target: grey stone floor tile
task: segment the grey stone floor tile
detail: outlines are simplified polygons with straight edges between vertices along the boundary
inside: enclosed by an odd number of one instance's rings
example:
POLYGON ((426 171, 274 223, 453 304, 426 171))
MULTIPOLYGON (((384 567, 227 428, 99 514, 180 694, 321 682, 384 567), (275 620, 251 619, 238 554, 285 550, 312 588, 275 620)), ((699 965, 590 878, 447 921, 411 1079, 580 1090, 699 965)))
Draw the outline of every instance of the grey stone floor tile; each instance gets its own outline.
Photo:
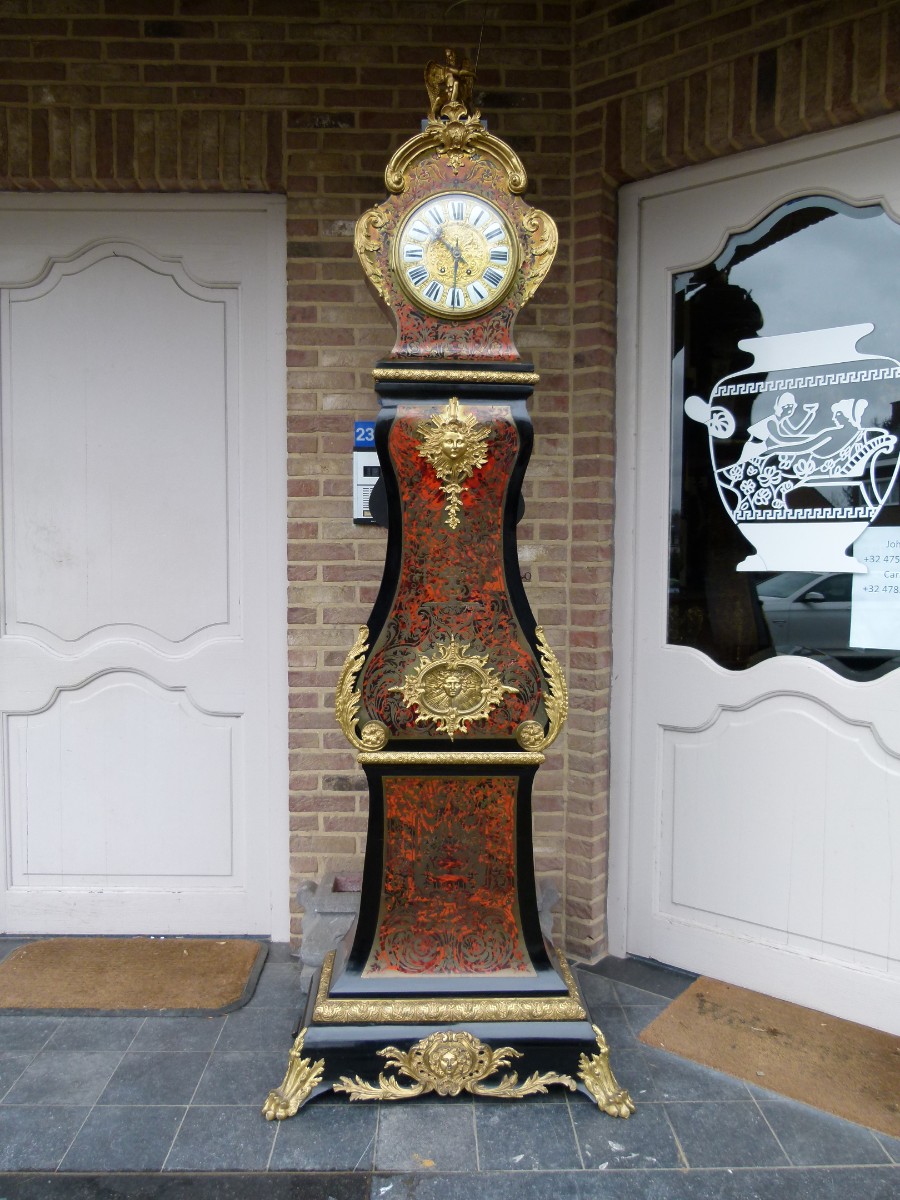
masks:
MULTIPOLYGON (((655 1093, 655 1080, 642 1048, 625 1048, 615 1048, 610 1054, 610 1065, 617 1082, 622 1087, 628 1090, 636 1104, 658 1098, 655 1093)), ((571 1102, 573 1106, 588 1102, 573 1095, 571 1102)))
POLYGON ((305 990, 301 985, 301 974, 299 965, 291 964, 275 964, 267 963, 263 969, 253 996, 246 1007, 251 1009, 261 1007, 274 1008, 294 1008, 298 1014, 305 1000, 305 990))
POLYGON ((887 1153, 893 1162, 900 1164, 900 1139, 891 1137, 876 1130, 875 1136, 887 1153))
POLYGON ((750 1094, 744 1082, 664 1051, 650 1047, 643 1047, 641 1052, 649 1072, 648 1081, 649 1089, 654 1098, 664 1100, 696 1100, 745 1101, 750 1099, 750 1094))
POLYGON ((612 1119, 598 1110, 573 1102, 570 1106, 577 1139, 585 1169, 650 1169, 677 1168, 685 1165, 678 1151, 678 1146, 663 1105, 659 1103, 643 1103, 628 1120, 612 1119))
POLYGON ((672 1124, 689 1166, 694 1168, 721 1167, 727 1168, 787 1166, 788 1162, 776 1139, 754 1103, 749 1101, 732 1103, 698 1102, 669 1103, 666 1107, 672 1124))
POLYGON ((260 1109, 269 1092, 281 1083, 288 1063, 286 1054, 252 1051, 214 1052, 209 1059, 193 1099, 194 1105, 257 1105, 260 1109))
POLYGON ((143 1017, 129 1017, 76 1016, 63 1018, 49 1040, 48 1047, 64 1050, 117 1050, 123 1052, 129 1048, 145 1020, 143 1017))
POLYGON ((617 980, 613 985, 616 997, 623 1006, 644 1005, 657 1005, 661 1003, 664 1008, 670 1001, 670 997, 660 997, 657 993, 627 984, 617 980))
POLYGON ((886 1150, 868 1129, 791 1100, 758 1100, 759 1106, 792 1163, 798 1166, 820 1166, 882 1164, 891 1161, 886 1150))
POLYGON ((2 1104, 31 1105, 43 1105, 49 1102, 59 1105, 93 1105, 106 1086, 122 1057, 119 1051, 56 1050, 47 1049, 35 1057, 6 1095, 2 1104))
POLYGON ((287 1056, 292 1044, 291 1034, 297 1019, 299 1008, 280 1007, 276 1008, 256 1008, 246 1007, 227 1016, 224 1028, 215 1046, 218 1051, 258 1050, 281 1051, 287 1056))
POLYGON ((319 1105, 312 1103, 300 1111, 296 1117, 279 1123, 270 1165, 270 1170, 346 1170, 367 1171, 371 1169, 379 1112, 376 1104, 319 1105))
POLYGON ((684 1172, 671 1170, 641 1171, 497 1173, 489 1177, 441 1175, 374 1175, 369 1200, 549 1200, 558 1196, 559 1200, 896 1200, 896 1177, 891 1178, 892 1168, 849 1168, 838 1171, 807 1169, 684 1172))
POLYGON ((79 1130, 90 1110, 86 1107, 48 1105, 40 1109, 39 1119, 35 1120, 35 1110, 30 1107, 6 1106, 0 1108, 0 1171, 19 1171, 55 1169, 79 1130))
POLYGON ((595 1004, 617 1003, 618 1001, 613 982, 598 975, 579 970, 576 975, 582 995, 589 1008, 593 1008, 595 1004))
POLYGON ((476 1122, 479 1162, 482 1171, 574 1170, 582 1167, 568 1104, 535 1105, 527 1098, 519 1102, 484 1104, 476 1107, 476 1122))
POLYGON ((182 1106, 97 1106, 92 1110, 61 1163, 60 1171, 155 1171, 161 1169, 186 1111, 182 1106))
POLYGON ((168 1017, 149 1017, 145 1019, 134 1041, 129 1048, 133 1051, 212 1051, 224 1026, 225 1016, 172 1016, 168 1017))
POLYGON ((613 956, 607 956, 604 960, 585 969, 600 976, 642 991, 647 991, 672 999, 678 996, 697 978, 689 973, 684 973, 652 963, 631 959, 619 959, 613 956))
POLYGON ((9 1051, 15 1053, 31 1052, 35 1054, 48 1042, 60 1023, 61 1018, 0 1014, 0 1051, 9 1051))
POLYGON ((99 1098, 100 1105, 188 1105, 210 1055, 200 1052, 127 1052, 99 1098))
POLYGON ((422 1103, 417 1101, 409 1103, 381 1103, 373 1163, 378 1169, 403 1172, 416 1171, 472 1171, 476 1169, 476 1149, 473 1104, 469 1102, 453 1105, 422 1103))
POLYGON ((616 1004, 603 1004, 590 1007, 591 1021, 600 1028, 611 1050, 621 1048, 636 1048, 638 1044, 636 1037, 621 1006, 616 1004))
POLYGON ((0 1101, 30 1063, 34 1056, 30 1054, 15 1054, 7 1052, 0 1052, 0 1101))
POLYGON ((266 965, 273 965, 294 964, 299 969, 301 965, 299 955, 294 949, 289 942, 270 942, 267 946, 267 952, 266 965))
POLYGON ((259 1171, 267 1168, 278 1124, 266 1121, 261 1115, 258 1107, 191 1107, 187 1113, 164 1166, 164 1170, 207 1171, 259 1171))
POLYGON ((622 1011, 632 1031, 636 1037, 664 1011, 668 1004, 649 1004, 647 1005, 622 1005, 622 1011))

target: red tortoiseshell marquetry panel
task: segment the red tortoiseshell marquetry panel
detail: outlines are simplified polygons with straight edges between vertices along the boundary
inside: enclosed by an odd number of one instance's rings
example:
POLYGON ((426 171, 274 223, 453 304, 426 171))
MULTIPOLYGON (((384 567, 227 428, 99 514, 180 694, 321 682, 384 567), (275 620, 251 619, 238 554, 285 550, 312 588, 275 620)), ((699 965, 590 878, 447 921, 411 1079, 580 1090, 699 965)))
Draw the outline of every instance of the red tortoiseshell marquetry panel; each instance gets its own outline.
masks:
POLYGON ((419 427, 443 407, 438 404, 400 405, 390 433, 389 450, 399 483, 403 525, 401 561, 398 584, 391 610, 362 674, 361 689, 365 719, 383 721, 393 737, 435 737, 435 724, 416 723, 417 709, 404 703, 401 684, 422 654, 429 655, 453 638, 470 646, 473 652, 484 656, 508 691, 487 716, 469 723, 463 737, 512 737, 519 722, 540 718, 542 675, 514 614, 504 577, 503 514, 507 490, 519 448, 518 433, 508 407, 465 406, 489 432, 486 462, 469 475, 462 492, 458 526, 448 525, 448 500, 435 468, 421 453, 422 442, 419 427))
POLYGON ((433 776, 385 777, 383 781, 385 821, 384 876, 378 926, 363 976, 448 975, 490 974, 512 976, 536 974, 524 946, 516 900, 515 819, 518 781, 515 777, 494 775, 485 777, 433 776))

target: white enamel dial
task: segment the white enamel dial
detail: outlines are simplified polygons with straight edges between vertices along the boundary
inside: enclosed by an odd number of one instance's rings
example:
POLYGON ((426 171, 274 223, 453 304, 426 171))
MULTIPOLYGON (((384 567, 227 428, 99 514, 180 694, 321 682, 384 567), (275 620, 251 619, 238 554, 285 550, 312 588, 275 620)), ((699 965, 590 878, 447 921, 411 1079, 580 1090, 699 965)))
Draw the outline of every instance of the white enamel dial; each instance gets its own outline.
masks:
POLYGON ((519 247, 509 221, 496 205, 476 195, 463 192, 447 192, 435 195, 412 209, 402 223, 394 243, 393 266, 395 277, 406 294, 419 309, 444 318, 465 320, 496 307, 503 299, 514 281, 519 263, 519 247))

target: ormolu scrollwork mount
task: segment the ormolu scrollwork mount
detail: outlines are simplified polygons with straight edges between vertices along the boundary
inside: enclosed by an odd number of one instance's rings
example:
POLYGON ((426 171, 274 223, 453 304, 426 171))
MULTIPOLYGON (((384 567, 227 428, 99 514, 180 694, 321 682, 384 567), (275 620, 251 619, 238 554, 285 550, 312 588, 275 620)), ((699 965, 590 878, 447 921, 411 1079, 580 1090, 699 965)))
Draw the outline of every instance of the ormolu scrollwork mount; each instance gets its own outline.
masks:
POLYGON ((380 409, 375 435, 389 515, 385 569, 374 608, 347 657, 336 688, 336 716, 368 778, 369 818, 359 917, 339 949, 326 957, 299 1022, 285 1080, 264 1103, 265 1117, 280 1120, 329 1087, 359 1101, 461 1094, 517 1099, 556 1085, 585 1092, 608 1114, 627 1118, 635 1106, 613 1077, 603 1033, 592 1024, 569 966, 541 934, 534 876, 531 816, 532 779, 567 717, 568 700, 562 671, 529 607, 519 575, 515 529, 521 486, 534 435, 526 406, 538 376, 520 359, 511 335, 515 315, 536 289, 552 262, 557 240, 553 221, 521 200, 527 177, 514 151, 487 132, 471 103, 471 73, 448 52, 446 62, 426 68, 432 114, 423 131, 399 149, 385 171, 390 198, 360 217, 355 246, 368 277, 397 318, 398 338, 391 356, 374 370, 380 409))

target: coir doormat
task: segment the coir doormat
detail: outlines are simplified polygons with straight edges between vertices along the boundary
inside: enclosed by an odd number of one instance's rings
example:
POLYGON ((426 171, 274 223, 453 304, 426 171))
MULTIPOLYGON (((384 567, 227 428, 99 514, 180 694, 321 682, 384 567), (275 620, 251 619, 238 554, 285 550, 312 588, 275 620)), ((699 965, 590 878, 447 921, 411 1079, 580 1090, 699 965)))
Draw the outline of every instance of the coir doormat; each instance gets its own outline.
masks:
POLYGON ((640 1034, 641 1042, 661 1048, 895 1137, 900 1137, 900 1038, 822 1013, 701 976, 640 1034))
POLYGON ((129 1015, 151 1013, 206 1015, 231 1011, 247 1003, 253 993, 268 950, 263 943, 248 939, 136 938, 77 937, 39 940, 13 950, 0 964, 0 1013, 105 1014, 129 1015))

